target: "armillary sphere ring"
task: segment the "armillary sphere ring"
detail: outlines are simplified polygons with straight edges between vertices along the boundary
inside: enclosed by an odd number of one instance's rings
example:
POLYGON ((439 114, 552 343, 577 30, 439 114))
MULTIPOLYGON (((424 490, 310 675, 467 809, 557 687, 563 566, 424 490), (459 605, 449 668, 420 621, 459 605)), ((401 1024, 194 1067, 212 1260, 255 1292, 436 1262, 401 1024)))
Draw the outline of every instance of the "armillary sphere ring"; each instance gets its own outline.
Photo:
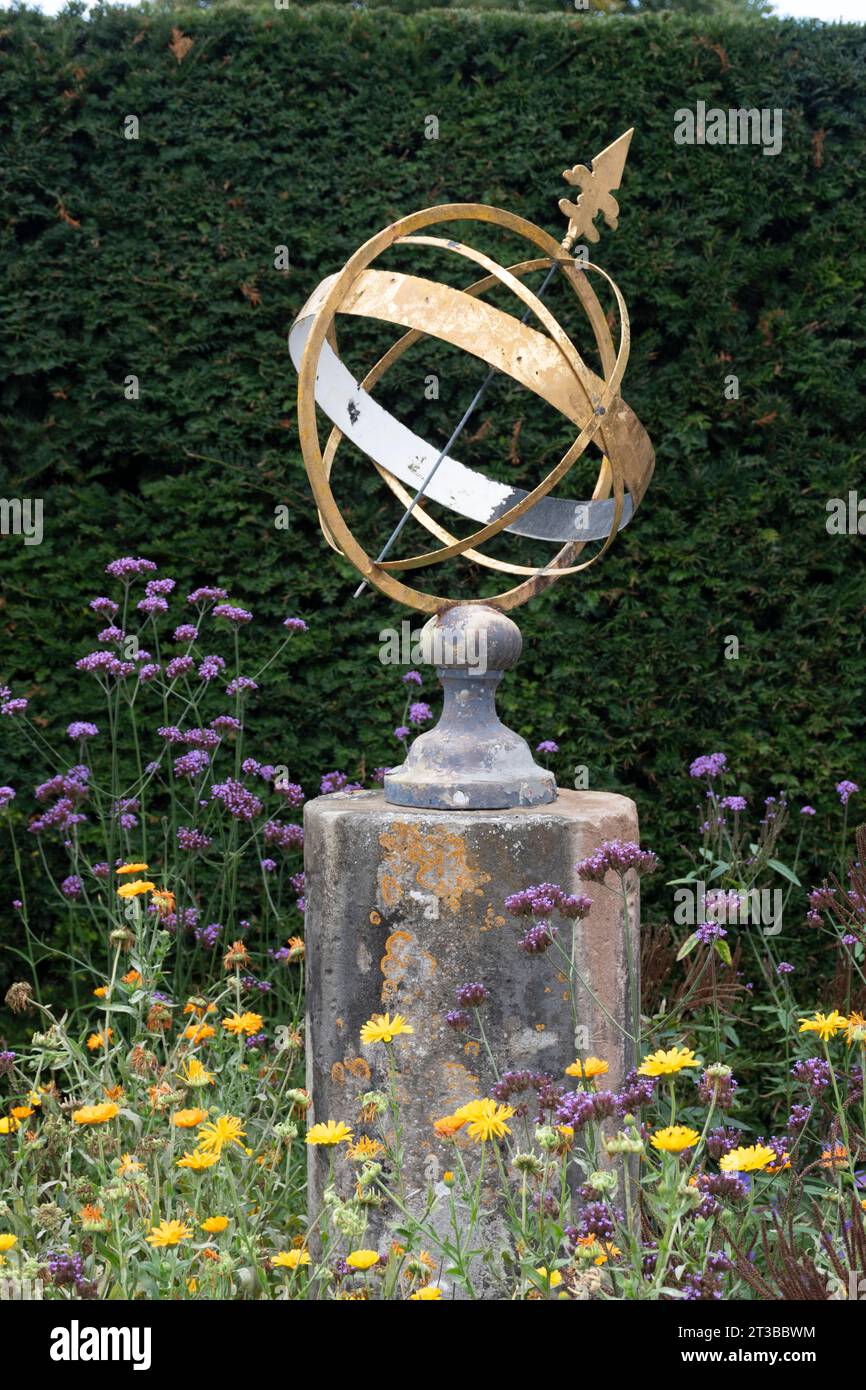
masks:
POLYGON ((326 537, 368 581, 397 602, 433 614, 456 600, 415 590, 398 578, 396 573, 462 555, 500 571, 530 576, 497 596, 462 601, 513 609, 563 576, 586 568, 607 551, 618 529, 632 517, 652 474, 653 452, 645 430, 618 394, 630 347, 628 317, 622 295, 610 277, 598 267, 574 262, 551 236, 521 217, 483 204, 448 204, 411 213, 379 232, 356 251, 338 274, 323 281, 298 315, 289 337, 290 352, 299 369, 298 418, 304 459, 326 537), (534 391, 581 427, 578 437, 560 461, 531 493, 496 483, 448 458, 426 491, 429 498, 486 524, 459 541, 417 506, 412 515, 445 544, 407 559, 377 562, 357 543, 333 496, 329 477, 339 442, 345 434, 372 459, 382 477, 407 506, 413 500, 397 479, 418 486, 435 451, 384 411, 366 391, 409 346, 423 336, 438 337, 483 359, 534 391), (518 277, 558 261, 589 317, 605 374, 602 381, 590 371, 549 311, 518 277), (468 258, 489 272, 465 290, 396 272, 368 269, 382 252, 397 242, 438 246, 468 258), (375 317, 409 329, 358 384, 334 353, 333 321, 338 312, 375 317), (413 234, 435 224, 458 220, 482 221, 506 228, 538 247, 545 256, 505 269, 463 243, 413 234), (503 531, 566 543, 548 564, 538 569, 482 557, 474 547, 503 531), (594 439, 604 453, 592 500, 582 503, 547 496, 594 439), (496 283, 508 286, 547 330, 549 337, 478 298, 496 283), (611 286, 620 312, 620 342, 615 354, 607 321, 584 270, 598 274, 611 286), (317 400, 335 425, 322 456, 316 416, 317 400), (588 540, 605 538, 601 548, 583 564, 570 564, 588 540))

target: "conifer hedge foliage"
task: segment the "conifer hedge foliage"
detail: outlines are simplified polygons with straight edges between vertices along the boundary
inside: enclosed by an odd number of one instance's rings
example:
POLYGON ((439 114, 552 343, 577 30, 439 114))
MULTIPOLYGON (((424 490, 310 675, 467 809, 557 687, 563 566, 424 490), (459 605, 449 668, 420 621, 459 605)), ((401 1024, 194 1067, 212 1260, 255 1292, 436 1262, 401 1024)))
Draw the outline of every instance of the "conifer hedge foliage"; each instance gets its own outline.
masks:
MULTIPOLYGON (((0 496, 44 499, 42 545, 2 537, 4 675, 59 742, 69 719, 93 717, 96 693, 71 665, 93 642, 89 600, 110 557, 142 553, 184 584, 218 583, 255 612, 263 659, 286 612, 311 623, 300 666, 275 676, 256 714, 258 745, 314 793, 322 772, 388 763, 402 706, 397 672, 378 663, 378 630, 404 617, 375 594, 352 602, 353 576, 323 545, 294 432, 294 378, 284 339, 292 318, 318 280, 388 220, 429 203, 476 199, 507 207, 558 233, 562 168, 591 157, 630 124, 637 130, 620 195, 620 230, 603 233, 597 258, 621 283, 632 318, 633 352, 623 391, 656 443, 657 473, 640 515, 601 564, 523 609, 524 658, 502 693, 503 714, 532 740, 557 739, 561 782, 586 763, 592 786, 625 791, 638 799, 647 838, 662 856, 684 838, 695 800, 683 770, 695 754, 721 748, 756 797, 782 788, 828 808, 840 776, 864 780, 864 536, 827 533, 827 500, 866 490, 862 446, 866 189, 862 160, 866 105, 863 30, 810 24, 443 11, 410 14, 327 6, 158 16, 120 9, 48 20, 30 11, 0 14, 2 349, 0 496), (706 107, 781 109, 785 128, 781 152, 768 158, 759 146, 676 145, 675 111, 706 107), (728 636, 739 638, 739 659, 725 659, 728 636), (274 268, 279 245, 288 247, 289 269, 274 268), (124 382, 136 375, 140 399, 127 399, 124 382), (278 506, 288 507, 288 530, 274 526, 278 506), (734 373, 740 397, 725 396, 734 373)), ((560 455, 561 430, 503 389, 483 408, 470 462, 518 456, 529 476, 560 455)), ((471 359, 447 360, 437 401, 423 400, 424 353, 395 372, 388 400, 408 420, 424 404, 426 427, 443 442, 484 372, 471 359)), ((373 544, 387 534, 395 512, 373 472, 354 459, 347 472, 350 519, 373 544)), ((2 779, 28 789, 41 773, 7 736, 2 779)))

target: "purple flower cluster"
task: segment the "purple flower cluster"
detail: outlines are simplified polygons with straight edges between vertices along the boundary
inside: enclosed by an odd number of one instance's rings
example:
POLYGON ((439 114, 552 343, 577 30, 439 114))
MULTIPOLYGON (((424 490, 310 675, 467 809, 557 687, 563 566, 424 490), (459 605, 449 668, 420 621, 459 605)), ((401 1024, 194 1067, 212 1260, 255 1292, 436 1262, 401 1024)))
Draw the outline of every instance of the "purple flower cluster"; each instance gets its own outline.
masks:
POLYGON ((517 948, 528 955, 539 955, 544 953, 553 943, 558 933, 558 928, 553 924, 541 921, 526 928, 517 941, 517 948))
POLYGON ((635 842, 626 842, 616 839, 603 843, 595 852, 579 862, 576 866, 576 872, 581 879, 603 883, 607 873, 612 871, 622 875, 633 868, 639 876, 653 872, 658 866, 658 858, 653 852, 643 851, 635 842))
POLYGON ((0 789, 0 810, 5 809, 16 796, 15 790, 10 786, 2 786, 0 789))
POLYGON ((216 678, 225 668, 226 663, 224 659, 218 655, 212 654, 204 657, 198 668, 198 674, 203 683, 207 683, 216 678))
POLYGON ((98 1297, 98 1288, 96 1282, 86 1279, 83 1258, 79 1253, 57 1252, 47 1251, 44 1257, 47 1263, 48 1272, 52 1283, 57 1287, 74 1286, 76 1296, 81 1299, 94 1299, 98 1297))
POLYGON ((847 806, 850 797, 860 791, 859 785, 849 780, 844 780, 836 784, 836 790, 839 795, 841 804, 847 806))
POLYGON ((718 776, 725 770, 727 762, 726 754, 721 753, 714 753, 707 755, 703 755, 695 759, 690 765, 689 773, 692 778, 699 778, 706 777, 712 779, 718 776))
POLYGON ((225 808, 235 819, 249 822, 263 811, 263 803, 256 795, 235 779, 230 777, 223 783, 214 785, 211 790, 211 798, 221 800, 225 808))
POLYGON ((211 839, 198 829, 181 826, 177 831, 177 838, 180 848, 190 852, 207 849, 212 844, 211 839))
POLYGON ((104 571, 112 577, 124 581, 143 574, 156 571, 158 565, 147 559, 126 556, 110 562, 106 566, 104 571))
POLYGON ((77 721, 69 724, 67 728, 67 734, 70 739, 74 741, 79 741, 95 737, 99 734, 99 728, 93 723, 85 721, 77 721))
POLYGON ((275 845, 285 850, 297 849, 303 846, 304 840, 304 833, 302 827, 295 825, 285 825, 274 820, 268 820, 263 827, 263 840, 266 845, 275 845))
POLYGON ((822 1058, 813 1057, 808 1059, 797 1061, 794 1065, 791 1073, 798 1082, 814 1097, 819 1097, 830 1084, 831 1077, 829 1064, 822 1058))
POLYGON ((559 913, 562 917, 573 920, 585 917, 592 909, 592 900, 586 895, 569 895, 558 885, 544 882, 540 884, 530 886, 506 897, 505 908, 512 916, 522 916, 531 915, 537 918, 544 918, 555 912, 559 913))
POLYGON ((234 626, 240 626, 253 621, 253 614, 248 610, 226 603, 219 603, 212 609, 212 617, 224 619, 234 626))
POLYGON ((291 633, 302 633, 308 631, 308 626, 304 620, 296 617, 288 617, 283 620, 283 627, 291 633))
POLYGON ((611 1091, 575 1091, 566 1093, 562 1097, 554 1115, 558 1124, 570 1126, 576 1131, 582 1128, 589 1122, 599 1122, 617 1113, 617 1096, 611 1091))
POLYGON ((196 589, 187 596, 187 603, 191 605, 203 604, 209 602, 215 602, 219 600, 225 600, 227 597, 227 591, 221 588, 210 586, 203 586, 196 589))
POLYGON ((455 992, 458 1005, 462 1008, 479 1007, 489 998, 489 992, 482 982, 471 982, 458 987, 455 992))
POLYGON ((206 771, 210 763, 209 754, 204 750, 195 748, 177 758, 174 763, 174 772, 176 777, 193 779, 206 771))

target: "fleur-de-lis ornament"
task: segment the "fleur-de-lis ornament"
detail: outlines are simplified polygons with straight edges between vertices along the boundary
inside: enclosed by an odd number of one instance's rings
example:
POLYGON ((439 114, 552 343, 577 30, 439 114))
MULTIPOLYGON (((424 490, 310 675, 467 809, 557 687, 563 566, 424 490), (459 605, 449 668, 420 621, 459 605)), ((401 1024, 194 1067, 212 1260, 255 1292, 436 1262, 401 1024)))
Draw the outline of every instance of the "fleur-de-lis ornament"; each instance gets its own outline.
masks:
POLYGON ((591 168, 579 163, 563 173, 563 178, 571 185, 582 189, 575 202, 565 197, 559 200, 559 208, 569 219, 568 229, 562 245, 569 249, 581 236, 594 243, 599 241, 600 233, 594 224, 596 216, 601 212, 609 229, 615 230, 618 224, 619 206, 611 192, 619 188, 634 128, 628 130, 592 160, 591 168))

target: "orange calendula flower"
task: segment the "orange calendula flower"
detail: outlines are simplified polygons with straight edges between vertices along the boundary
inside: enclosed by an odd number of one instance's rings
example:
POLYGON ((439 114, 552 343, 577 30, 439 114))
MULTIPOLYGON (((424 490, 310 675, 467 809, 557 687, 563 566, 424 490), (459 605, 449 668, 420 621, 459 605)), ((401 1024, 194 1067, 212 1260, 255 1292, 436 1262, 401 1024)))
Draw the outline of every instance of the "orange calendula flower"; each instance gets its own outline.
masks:
POLYGON ((456 1115, 450 1115, 441 1118, 434 1122, 433 1129, 437 1137, 442 1138, 451 1138, 462 1129, 466 1120, 458 1118, 456 1115))
POLYGON ((305 943, 303 938, 296 936, 288 938, 288 962, 293 963, 304 957, 305 953, 305 943))
POLYGON ((204 1171, 219 1163, 219 1153, 213 1152, 206 1152, 194 1151, 190 1153, 186 1153, 176 1162, 176 1166, 197 1172, 204 1171))
POLYGON ((241 1141, 245 1134, 242 1121, 238 1116, 222 1115, 203 1125, 199 1135, 199 1149, 204 1152, 213 1152, 220 1155, 225 1146, 232 1144, 245 1148, 241 1141))
POLYGON ((177 1246, 182 1240, 193 1238, 193 1231, 187 1223, 176 1220, 162 1220, 151 1232, 146 1238, 147 1242, 153 1246, 163 1248, 177 1246))
POLYGON ((196 1044, 206 1041, 216 1035, 216 1030, 212 1026, 203 1023, 201 1024, 189 1024, 182 1035, 189 1040, 196 1044))
POLYGON ((74 1123, 81 1125, 101 1124, 106 1123, 115 1118, 119 1112, 119 1107, 110 1101, 93 1105, 85 1106, 73 1111, 72 1118, 74 1123))
POLYGON ((231 944, 224 958, 223 962, 225 970, 238 969, 248 966, 250 962, 250 957, 244 942, 239 939, 231 944))
POLYGON ((621 1255, 621 1251, 615 1244, 598 1240, 594 1235, 588 1235, 577 1239, 577 1246, 591 1253, 595 1252, 594 1264, 599 1267, 611 1259, 621 1255))
POLYGON ((134 1160, 128 1152, 122 1155, 117 1166, 116 1171, 118 1175, 123 1176, 139 1171, 143 1171, 143 1164, 134 1160))
POLYGON ((151 901, 156 909, 158 917, 162 919, 175 911, 176 901, 175 895, 172 891, 164 889, 156 889, 152 892, 151 901))
POLYGON ((95 988, 92 992, 95 997, 102 998, 106 997, 109 992, 108 986, 104 985, 95 988))
POLYGON ((222 1027, 227 1031, 235 1035, 245 1033, 251 1035, 261 1032, 263 1025, 263 1017, 257 1013, 251 1012, 238 1013, 234 1010, 230 1017, 222 1020, 222 1027))
POLYGON ((105 1098, 111 1101, 118 1101, 123 1098, 124 1093, 124 1089, 122 1085, 117 1085, 113 1086, 107 1086, 103 1088, 105 1098))
POLYGON ((846 1040, 849 1046, 855 1043, 862 1045, 866 1042, 866 1017, 856 1011, 852 1011, 849 1015, 847 1021, 846 1040))
POLYGON ((207 1111, 197 1108, 189 1108, 174 1112, 171 1118, 174 1125, 180 1128, 193 1128, 202 1123, 207 1117, 207 1111))
POLYGON ((376 1159, 385 1153, 384 1146, 376 1139, 363 1135, 354 1144, 349 1146, 347 1151, 351 1161, 363 1161, 376 1159))
POLYGON ((122 978, 121 982, 126 985, 130 986, 142 984, 142 975, 137 969, 133 968, 128 971, 122 978))
POLYGON ((834 1008, 829 1014, 817 1011, 813 1017, 800 1019, 799 1032, 815 1032, 822 1041, 827 1041, 833 1037, 839 1032, 847 1028, 848 1022, 847 1018, 834 1008))
POLYGON ((654 1076, 673 1075, 684 1069, 697 1067, 702 1065, 690 1048, 676 1046, 667 1050, 660 1050, 647 1056, 639 1066, 638 1071, 639 1075, 654 1076))
POLYGON ((121 886, 117 891, 117 895, 125 899, 131 899, 153 891, 157 885, 148 880, 135 880, 121 886))
POLYGON ((848 1149, 843 1143, 836 1143, 832 1149, 825 1149, 822 1153, 820 1163, 821 1168, 843 1168, 847 1166, 848 1160, 848 1149))
POLYGON ((104 1047, 110 1042, 113 1036, 113 1030, 109 1027, 108 1029, 95 1032, 88 1037, 86 1045, 89 1050, 94 1051, 104 1047))
POLYGON ((347 1142, 352 1139, 352 1130, 343 1122, 330 1121, 313 1125, 308 1131, 305 1137, 306 1144, 327 1146, 347 1142))
POLYGON ((201 1224, 202 1229, 211 1234, 219 1234, 226 1230, 230 1223, 228 1217, 221 1215, 217 1215, 205 1219, 201 1224))
POLYGON ((721 1157, 719 1166, 722 1172, 742 1172, 761 1171, 777 1161, 777 1156, 774 1150, 765 1145, 739 1146, 721 1157))
POLYGON ((12 1107, 10 1113, 16 1120, 21 1121, 33 1115, 34 1111, 33 1107, 26 1105, 12 1107))
POLYGON ((392 1042, 395 1037, 414 1033, 414 1028, 408 1024, 403 1015, 396 1012, 392 1020, 388 1012, 383 1014, 375 1014, 361 1027, 360 1038, 362 1043, 371 1044, 379 1042, 388 1043, 392 1042))
POLYGON ((579 1058, 565 1069, 565 1075, 589 1079, 609 1073, 609 1065, 606 1061, 590 1055, 582 1062, 579 1058))
POLYGON ((145 872, 149 867, 148 863, 141 862, 124 865, 115 870, 116 874, 120 876, 134 874, 139 874, 145 872))
POLYGON ((307 1266, 311 1264, 311 1259, 308 1249, 293 1249, 291 1250, 278 1252, 271 1261, 273 1267, 294 1270, 302 1266, 307 1266))

